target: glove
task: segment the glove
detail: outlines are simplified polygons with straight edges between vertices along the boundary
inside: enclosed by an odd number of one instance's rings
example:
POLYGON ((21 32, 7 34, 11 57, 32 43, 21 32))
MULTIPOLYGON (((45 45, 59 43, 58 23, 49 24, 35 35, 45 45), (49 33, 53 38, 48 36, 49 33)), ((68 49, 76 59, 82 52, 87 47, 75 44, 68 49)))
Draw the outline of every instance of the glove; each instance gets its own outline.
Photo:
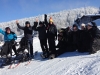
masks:
POLYGON ((46 16, 48 15, 44 14, 45 19, 48 17, 46 16))

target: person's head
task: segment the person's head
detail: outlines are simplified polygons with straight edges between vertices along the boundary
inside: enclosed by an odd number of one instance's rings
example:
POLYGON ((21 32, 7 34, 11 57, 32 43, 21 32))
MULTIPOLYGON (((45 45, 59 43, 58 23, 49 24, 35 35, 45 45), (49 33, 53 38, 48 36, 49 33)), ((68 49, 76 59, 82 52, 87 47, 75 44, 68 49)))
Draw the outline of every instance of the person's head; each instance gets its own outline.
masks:
POLYGON ((77 31, 78 29, 78 27, 75 23, 73 26, 73 31, 77 31))
POLYGON ((49 22, 52 26, 53 23, 53 21, 52 17, 50 17, 49 22))
POLYGON ((26 27, 30 27, 30 22, 28 21, 25 22, 26 27))
POLYGON ((90 23, 87 24, 87 28, 89 31, 92 27, 92 24, 90 23))
POLYGON ((6 33, 10 34, 11 33, 11 29, 8 27, 5 28, 6 33))
POLYGON ((81 30, 83 30, 87 27, 86 26, 83 22, 81 25, 81 30))
POLYGON ((40 21, 39 24, 41 28, 43 26, 43 22, 40 21))

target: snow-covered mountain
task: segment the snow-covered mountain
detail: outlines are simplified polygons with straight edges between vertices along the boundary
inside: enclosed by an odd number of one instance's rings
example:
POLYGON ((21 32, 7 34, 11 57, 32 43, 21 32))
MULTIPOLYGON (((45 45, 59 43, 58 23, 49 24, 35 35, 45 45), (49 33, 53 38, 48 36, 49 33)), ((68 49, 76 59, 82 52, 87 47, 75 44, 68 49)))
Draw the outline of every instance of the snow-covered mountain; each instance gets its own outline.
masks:
MULTIPOLYGON (((48 21, 50 16, 53 18, 54 22, 57 27, 58 28, 65 27, 71 25, 73 25, 74 21, 79 17, 81 17, 86 14, 98 14, 99 10, 99 8, 91 7, 81 7, 83 8, 79 8, 70 10, 64 10, 59 12, 47 14, 48 16, 48 21)), ((17 20, 14 20, 12 21, 0 23, 0 28, 4 29, 4 28, 9 26, 12 30, 13 31, 18 35, 20 35, 24 32, 23 31, 18 29, 15 22, 17 20)), ((30 21, 31 25, 33 25, 33 23, 37 17, 39 20, 39 21, 43 21, 44 19, 44 15, 40 15, 38 16, 32 17, 21 19, 19 19, 19 21, 20 25, 24 26, 25 25, 25 21, 30 21)), ((0 34, 0 40, 3 38, 0 34)))
MULTIPOLYGON (((92 7, 84 7, 86 8, 82 7, 84 8, 80 8, 69 10, 64 10, 59 12, 47 14, 48 16, 48 21, 50 16, 53 18, 54 22, 57 26, 57 27, 68 26, 73 24, 74 23, 74 19, 75 20, 79 17, 81 17, 86 14, 98 14, 99 10, 98 8, 92 7)), ((43 21, 44 19, 44 13, 43 15, 39 15, 39 16, 32 17, 21 19, 19 19, 19 23, 23 26, 25 25, 25 21, 30 21, 31 25, 33 25, 33 23, 37 17, 40 21, 43 21)), ((0 23, 0 27, 4 29, 4 28, 8 26, 12 28, 12 30, 14 30, 15 32, 16 26, 15 21, 17 20, 14 20, 12 21, 0 23)))

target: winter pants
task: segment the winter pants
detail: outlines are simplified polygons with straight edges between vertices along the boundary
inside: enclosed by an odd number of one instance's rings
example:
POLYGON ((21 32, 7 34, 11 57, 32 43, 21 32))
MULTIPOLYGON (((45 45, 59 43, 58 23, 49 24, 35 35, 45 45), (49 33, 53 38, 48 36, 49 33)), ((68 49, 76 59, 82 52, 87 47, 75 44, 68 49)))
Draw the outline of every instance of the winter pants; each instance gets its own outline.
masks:
POLYGON ((49 50, 50 54, 55 54, 56 53, 55 44, 55 39, 53 38, 48 38, 49 50))
POLYGON ((29 53, 32 57, 33 53, 33 39, 28 39, 29 51, 29 53))
POLYGON ((47 41, 47 39, 40 39, 40 43, 43 53, 48 52, 47 41))

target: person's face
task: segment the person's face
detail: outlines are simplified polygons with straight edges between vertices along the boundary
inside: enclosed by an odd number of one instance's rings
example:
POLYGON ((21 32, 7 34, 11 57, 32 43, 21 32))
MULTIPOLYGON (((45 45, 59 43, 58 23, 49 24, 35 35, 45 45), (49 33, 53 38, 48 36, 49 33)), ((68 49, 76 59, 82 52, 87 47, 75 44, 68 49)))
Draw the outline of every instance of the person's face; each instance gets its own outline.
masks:
POLYGON ((81 26, 81 30, 84 30, 86 28, 83 26, 81 26))
POLYGON ((27 27, 31 26, 29 25, 31 24, 26 24, 27 27))
POLYGON ((73 31, 77 31, 77 27, 73 27, 73 31))
POLYGON ((89 30, 93 27, 89 25, 87 27, 88 31, 89 30))
POLYGON ((11 31, 8 29, 5 31, 9 34, 11 31))

